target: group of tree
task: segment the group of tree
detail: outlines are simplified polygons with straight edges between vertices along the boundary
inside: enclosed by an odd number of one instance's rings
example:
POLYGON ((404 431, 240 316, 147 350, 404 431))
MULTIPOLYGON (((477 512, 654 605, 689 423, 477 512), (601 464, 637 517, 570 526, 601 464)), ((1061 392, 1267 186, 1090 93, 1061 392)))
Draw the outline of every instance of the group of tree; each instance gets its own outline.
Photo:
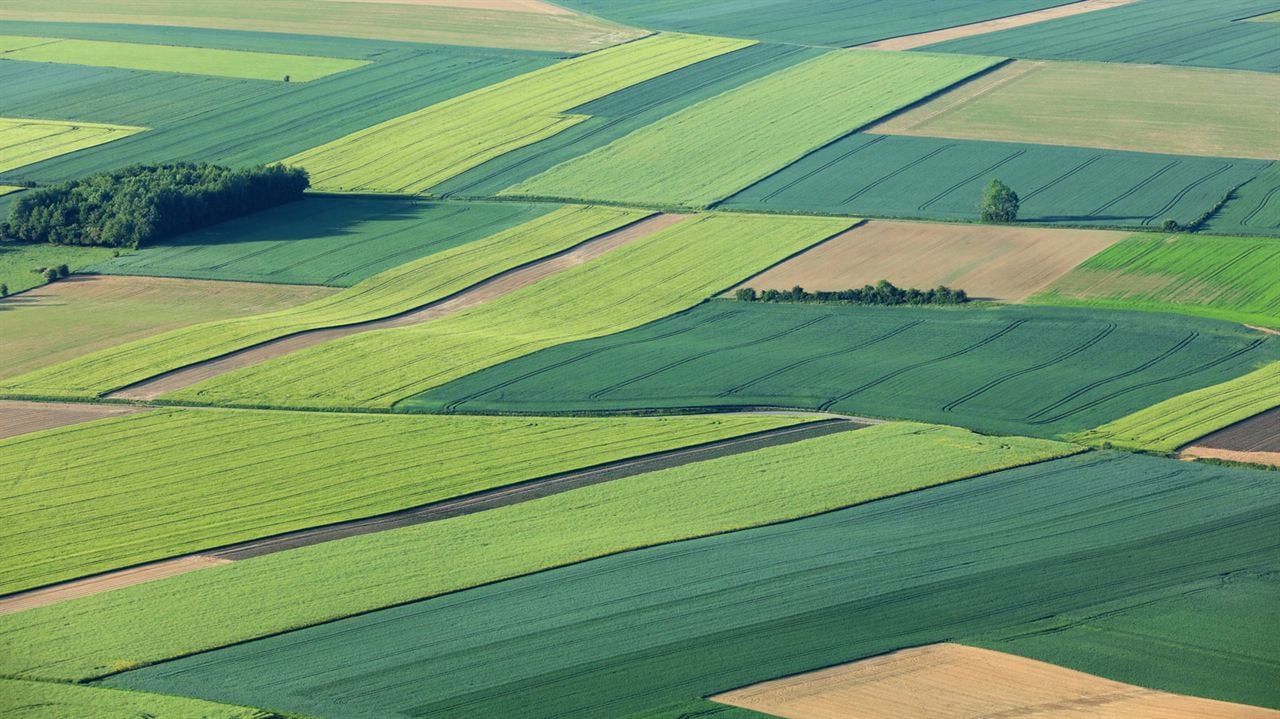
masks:
POLYGON ((885 280, 881 280, 878 284, 844 290, 810 292, 797 285, 789 290, 768 289, 759 291, 749 287, 738 289, 735 294, 737 300, 751 302, 798 303, 827 303, 894 306, 899 305, 955 305, 967 303, 970 299, 965 291, 944 286, 925 290, 914 288, 900 288, 885 280))
POLYGON ((154 165, 137 165, 23 193, 12 205, 7 222, 0 224, 0 239, 73 245, 93 245, 126 248, 141 247, 198 228, 245 215, 301 198, 310 181, 305 170, 277 165, 237 169, 203 163, 174 163, 154 165))
POLYGON ((1020 205, 1020 200, 1017 193, 998 179, 992 179, 985 189, 983 198, 979 207, 982 221, 992 223, 1008 223, 1016 221, 1020 205))

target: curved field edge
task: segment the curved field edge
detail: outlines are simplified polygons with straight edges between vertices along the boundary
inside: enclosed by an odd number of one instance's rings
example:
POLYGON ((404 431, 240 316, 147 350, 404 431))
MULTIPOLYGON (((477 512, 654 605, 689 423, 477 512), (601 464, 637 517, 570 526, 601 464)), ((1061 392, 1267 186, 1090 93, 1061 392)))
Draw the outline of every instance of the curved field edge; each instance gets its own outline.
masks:
POLYGON ((188 719, 195 716, 204 719, 282 719, 281 715, 263 710, 233 706, 187 697, 102 687, 90 687, 54 682, 16 680, 0 678, 0 716, 28 719, 64 719, 68 717, 94 717, 98 719, 188 719))
POLYGON ((1280 405, 1280 362, 1273 362, 1253 372, 1223 383, 1184 394, 1157 404, 1091 430, 1071 435, 1068 439, 1088 445, 1160 452, 1171 452, 1202 437, 1280 405))
POLYGON ((132 668, 620 552, 792 520, 939 484, 1078 453, 1082 447, 1053 441, 1013 437, 987 437, 956 428, 894 422, 634 476, 481 513, 301 548, 0 617, 0 674, 75 681, 105 676, 132 668))
POLYGON ((282 311, 231 320, 199 324, 93 353, 0 382, 0 397, 94 398, 164 373, 304 331, 362 323, 406 312, 449 296, 503 272, 568 249, 607 232, 643 219, 650 212, 571 205, 479 240, 427 256, 380 273, 326 298, 282 311))

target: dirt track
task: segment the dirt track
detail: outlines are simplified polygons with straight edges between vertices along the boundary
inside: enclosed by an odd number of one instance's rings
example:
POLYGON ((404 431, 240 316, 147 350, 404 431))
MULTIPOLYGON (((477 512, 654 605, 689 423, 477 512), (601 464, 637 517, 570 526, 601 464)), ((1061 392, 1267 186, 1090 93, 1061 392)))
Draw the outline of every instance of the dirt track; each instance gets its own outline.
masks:
POLYGON ((400 528, 479 512, 644 473, 865 427, 865 423, 840 418, 778 429, 667 451, 545 477, 377 516, 298 531, 150 563, 18 593, 0 599, 0 615, 128 586, 229 562, 349 537, 400 528))
POLYGON ((438 319, 501 296, 602 255, 611 250, 654 233, 685 219, 687 215, 659 214, 615 231, 599 236, 568 250, 502 273, 447 298, 391 317, 339 327, 313 330, 291 335, 160 375, 111 393, 107 397, 146 401, 214 377, 342 337, 375 330, 407 326, 438 319))
POLYGON ((857 46, 861 48, 896 51, 913 49, 950 40, 986 34, 998 31, 1110 8, 1131 3, 1137 0, 1083 0, 1070 4, 1022 14, 928 32, 891 38, 857 46))
POLYGON ((575 14, 567 9, 537 0, 332 0, 334 1, 351 2, 449 7, 474 10, 486 10, 512 12, 521 12, 554 15, 570 15, 575 14))
POLYGON ((147 408, 122 405, 105 405, 62 403, 46 403, 19 401, 0 400, 0 439, 53 428, 99 419, 129 414, 146 410, 147 408))
POLYGON ((895 652, 870 659, 759 684, 710 697, 715 701, 791 719, 908 719, 990 719, 994 717, 1035 717, 1039 719, 1076 719, 1083 717, 1126 719, 1278 719, 1278 711, 1151 690, 1004 653, 954 644, 938 644, 895 652))

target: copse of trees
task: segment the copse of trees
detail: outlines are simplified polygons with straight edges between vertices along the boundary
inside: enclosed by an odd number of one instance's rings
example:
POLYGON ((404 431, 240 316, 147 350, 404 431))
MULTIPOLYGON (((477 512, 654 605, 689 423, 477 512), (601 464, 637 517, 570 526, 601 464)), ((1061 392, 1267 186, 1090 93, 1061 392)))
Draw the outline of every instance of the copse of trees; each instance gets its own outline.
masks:
POLYGON ((932 289, 900 288, 884 279, 876 284, 848 290, 808 292, 798 285, 789 290, 768 289, 759 291, 749 287, 741 288, 736 291, 735 298, 741 301, 787 303, 828 303, 870 305, 955 305, 967 303, 970 299, 965 291, 942 286, 932 289))
POLYGON ((23 193, 12 206, 7 222, 0 226, 0 239, 73 245, 93 245, 126 248, 145 246, 181 233, 299 199, 310 182, 305 170, 276 165, 237 169, 203 163, 176 163, 134 166, 23 193))
POLYGON ((992 179, 986 188, 980 207, 982 222, 1007 223, 1016 221, 1020 206, 1020 200, 1017 193, 998 179, 992 179))

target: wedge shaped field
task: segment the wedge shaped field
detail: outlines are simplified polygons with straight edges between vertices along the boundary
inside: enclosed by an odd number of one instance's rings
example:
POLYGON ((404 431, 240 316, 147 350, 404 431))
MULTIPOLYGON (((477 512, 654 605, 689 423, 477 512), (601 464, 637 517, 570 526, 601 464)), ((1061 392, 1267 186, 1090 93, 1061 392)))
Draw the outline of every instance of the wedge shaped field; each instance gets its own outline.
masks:
POLYGON ((44 160, 121 139, 143 131, 145 128, 109 124, 0 117, 0 173, 7 172, 44 160))
POLYGON ((586 155, 566 162, 503 192, 512 196, 573 197, 662 206, 707 206, 742 189, 825 144, 1000 62, 1000 58, 943 56, 852 50, 830 53, 770 75, 676 113, 586 155))
POLYGON ((1237 188, 1219 210, 1209 217, 1203 226, 1204 231, 1216 233, 1280 235, 1280 163, 1274 163, 1253 179, 1237 188))
POLYGON ((848 228, 857 220, 846 219, 709 213, 693 217, 588 262, 487 303, 432 322, 407 327, 374 331, 333 341, 225 375, 167 395, 167 399, 216 404, 248 404, 287 407, 390 407, 397 401, 471 373, 558 344, 620 332, 681 311, 723 291, 756 272, 848 228))
POLYGON ((685 66, 744 47, 749 41, 672 34, 656 36, 571 59, 381 123, 287 158, 283 162, 307 168, 317 189, 417 193, 510 151, 555 135, 588 118, 567 113, 574 107, 685 66))
POLYGON ((22 61, 72 64, 262 80, 305 82, 366 65, 369 61, 339 58, 228 50, 174 45, 154 45, 46 37, 0 36, 0 59, 22 61))
POLYGON ((1031 300, 1038 303, 1178 312, 1280 329, 1280 239, 1227 237, 1196 234, 1166 235, 1149 234, 1130 237, 1090 258, 1031 300))
POLYGON ((11 520, 0 533, 11 550, 0 564, 0 591, 4 593, 288 531, 387 512, 564 471, 795 423, 796 417, 753 417, 634 419, 556 419, 532 422, 523 419, 408 417, 168 409, 0 440, 7 462, 1 473, 10 490, 0 502, 11 520))
POLYGON ((954 428, 894 422, 647 473, 466 516, 305 547, 0 617, 0 646, 24 650, 0 652, 0 668, 9 673, 54 680, 81 680, 118 670, 120 664, 150 663, 307 625, 631 549, 793 519, 993 471, 1064 456, 1081 448, 1058 442, 1015 437, 987 437, 954 428), (323 593, 307 590, 322 577, 334 578, 323 593), (248 616, 236 609, 251 601, 257 610, 248 616), (264 581, 275 589, 263 594, 264 581))
POLYGON ((424 257, 368 278, 346 290, 317 301, 275 313, 196 325, 95 353, 0 382, 0 391, 12 394, 75 397, 96 396, 175 369, 284 336, 316 328, 348 325, 398 314, 439 300, 506 270, 567 249, 603 233, 643 218, 646 213, 636 211, 569 206, 480 240, 424 257))
POLYGON ((161 245, 144 248, 91 268, 98 273, 298 284, 313 284, 348 287, 376 274, 420 258, 457 247, 535 219, 556 209, 557 205, 509 203, 433 203, 388 199, 366 199, 322 197, 305 199, 168 240, 161 245))
MULTIPOLYGON (((440 717, 510 716, 578 718, 637 715, 759 681, 913 646, 1035 625, 1046 617, 1077 616, 1087 626, 1103 612, 1189 592, 1245 567, 1274 585, 1280 557, 1273 530, 1280 515, 1280 486, 1265 473, 1200 466, 1167 459, 1108 453, 1090 453, 943 485, 801 520, 616 555, 147 667, 110 678, 106 685, 186 694, 219 701, 271 706, 321 717, 423 716, 440 717)), ((1236 651, 1235 630, 1213 632, 1227 618, 1204 614, 1192 665, 1145 665, 1145 686, 1189 694, 1211 683, 1216 699, 1280 706, 1274 683, 1274 659, 1236 651)), ((1250 607, 1244 616, 1262 616, 1272 591, 1235 594, 1250 607)), ((1107 658, 1081 653, 1076 669, 1093 673, 1107 658)), ((1150 639, 1115 630, 1113 640, 1138 649, 1150 639)), ((1166 627, 1175 628, 1181 617, 1168 615, 1166 627)))
POLYGON ((22 681, 0 679, 0 715, 33 719, 64 719, 68 717, 94 717, 98 719, 129 719, 140 717, 151 719, 182 719, 192 717, 207 719, 273 719, 276 715, 261 710, 231 706, 187 698, 55 683, 22 681))
POLYGON ((1266 362, 1280 360, 1280 338, 1223 322, 1132 312, 1010 306, 966 309, 865 307, 755 303, 718 299, 676 316, 627 332, 547 350, 464 378, 400 403, 399 407, 438 411, 547 413, 581 411, 753 407, 798 408, 956 424, 991 432, 1048 436, 1095 427, 1166 399, 1244 375, 1266 362))

